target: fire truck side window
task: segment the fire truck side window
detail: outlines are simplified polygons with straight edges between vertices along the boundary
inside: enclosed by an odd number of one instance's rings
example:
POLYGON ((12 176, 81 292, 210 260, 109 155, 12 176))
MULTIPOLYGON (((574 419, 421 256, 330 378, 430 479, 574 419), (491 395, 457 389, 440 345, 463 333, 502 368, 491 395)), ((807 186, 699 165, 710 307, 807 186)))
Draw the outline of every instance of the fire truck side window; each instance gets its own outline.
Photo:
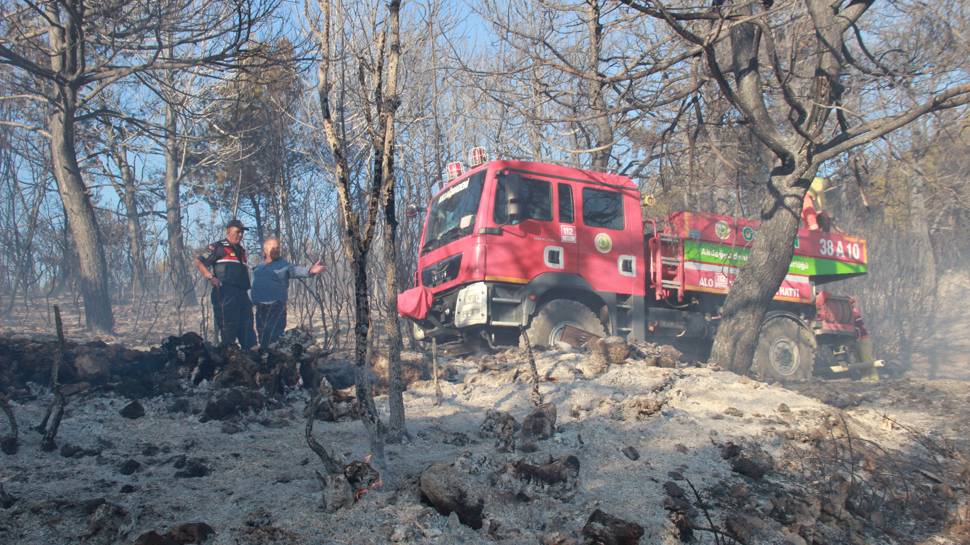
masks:
POLYGON ((500 175, 497 183, 493 218, 496 224, 516 224, 528 219, 543 221, 552 221, 552 203, 551 184, 545 181, 521 177, 517 173, 509 175, 500 175))
POLYGON ((622 195, 618 192, 601 190, 587 187, 582 190, 582 209, 583 221, 587 226, 611 229, 622 230, 624 226, 623 205, 622 195))
POLYGON ((559 216, 559 221, 563 223, 574 223, 574 209, 573 204, 572 189, 570 185, 562 183, 558 184, 559 200, 558 206, 559 216))

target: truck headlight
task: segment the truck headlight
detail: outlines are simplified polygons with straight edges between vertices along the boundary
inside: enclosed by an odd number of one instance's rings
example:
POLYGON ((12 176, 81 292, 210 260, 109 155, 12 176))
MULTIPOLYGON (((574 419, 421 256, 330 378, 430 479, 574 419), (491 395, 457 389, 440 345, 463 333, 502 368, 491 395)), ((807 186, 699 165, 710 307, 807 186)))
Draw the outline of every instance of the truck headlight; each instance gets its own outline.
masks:
POLYGON ((454 326, 459 328, 487 323, 488 319, 488 292, 487 285, 483 282, 477 282, 462 288, 458 293, 455 308, 454 326))
POLYGON ((425 339, 426 335, 425 331, 423 328, 413 321, 411 322, 412 328, 412 332, 414 339, 420 341, 425 339))

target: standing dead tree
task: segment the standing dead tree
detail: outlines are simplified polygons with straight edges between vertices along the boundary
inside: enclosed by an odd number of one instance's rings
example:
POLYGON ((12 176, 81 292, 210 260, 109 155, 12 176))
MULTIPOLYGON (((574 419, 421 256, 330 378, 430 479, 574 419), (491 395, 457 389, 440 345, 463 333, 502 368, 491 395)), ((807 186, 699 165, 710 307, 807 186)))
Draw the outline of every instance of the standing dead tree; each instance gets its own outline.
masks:
POLYGON ((4 413, 8 420, 10 428, 8 435, 0 440, 0 448, 5 454, 12 455, 17 452, 19 445, 19 430, 14 411, 6 395, 0 393, 0 408, 4 413))
POLYGON ((52 362, 51 373, 51 387, 53 395, 53 400, 48 408, 42 421, 36 428, 38 432, 43 433, 41 448, 45 451, 51 451, 56 449, 55 438, 60 425, 66 403, 66 399, 61 390, 59 379, 59 370, 63 363, 66 350, 66 342, 64 337, 63 328, 59 306, 54 304, 53 310, 58 343, 57 353, 52 362))
MULTIPOLYGON (((48 111, 44 127, 32 127, 49 138, 55 176, 78 258, 78 279, 83 298, 87 327, 97 331, 110 332, 114 325, 109 288, 109 272, 90 188, 85 182, 78 159, 77 125, 104 113, 98 107, 96 99, 104 90, 136 74, 227 62, 249 43, 251 30, 277 5, 278 0, 239 0, 227 3, 214 0, 137 0, 119 4, 68 0, 17 0, 3 3, 0 11, 0 63, 14 68, 3 75, 9 79, 8 88, 24 97, 47 105, 48 111), (181 45, 207 43, 206 49, 196 56, 181 56, 181 45)), ((120 117, 121 112, 107 112, 120 117)))
MULTIPOLYGON (((359 58, 358 79, 371 138, 373 164, 370 179, 363 184, 358 195, 354 193, 355 181, 348 164, 349 144, 345 136, 345 125, 338 125, 334 109, 349 106, 339 98, 335 103, 333 97, 335 64, 343 59, 333 39, 333 4, 328 0, 316 0, 317 16, 311 16, 308 5, 306 14, 319 47, 317 93, 324 136, 330 153, 329 161, 338 198, 340 219, 343 229, 343 244, 353 275, 355 309, 354 318, 356 377, 356 390, 361 418, 368 432, 371 448, 379 463, 384 461, 384 445, 389 432, 379 417, 374 401, 368 366, 372 334, 367 262, 375 238, 380 208, 394 193, 388 186, 393 184, 394 111, 397 106, 396 83, 400 49, 400 0, 391 0, 387 5, 387 17, 381 29, 377 30, 367 59, 359 58), (368 70, 371 84, 365 86, 368 70)), ((392 432, 403 435, 403 400, 392 401, 392 432)), ((389 371, 393 380, 396 370, 389 371)), ((378 27, 374 13, 374 28, 378 27)), ((401 395, 399 385, 396 394, 401 395)))
MULTIPOLYGON (((945 67, 935 65, 928 48, 904 59, 892 51, 913 51, 912 44, 897 43, 907 37, 882 36, 886 53, 872 52, 866 43, 867 33, 879 33, 879 24, 864 26, 865 16, 876 3, 871 0, 793 0, 770 2, 716 2, 710 7, 700 7, 694 2, 620 1, 652 19, 663 22, 687 49, 701 48, 703 69, 736 114, 775 157, 760 211, 761 225, 746 264, 742 267, 721 311, 722 318, 710 358, 735 371, 744 372, 750 368, 765 312, 787 273, 793 252, 802 203, 812 180, 823 163, 880 138, 929 113, 959 107, 970 102, 970 84, 954 80, 950 86, 931 83, 924 77, 927 70, 945 73, 945 67), (892 97, 879 107, 864 95, 868 87, 892 97)), ((887 14, 873 13, 870 21, 887 14)), ((918 11, 926 6, 907 6, 918 11)))

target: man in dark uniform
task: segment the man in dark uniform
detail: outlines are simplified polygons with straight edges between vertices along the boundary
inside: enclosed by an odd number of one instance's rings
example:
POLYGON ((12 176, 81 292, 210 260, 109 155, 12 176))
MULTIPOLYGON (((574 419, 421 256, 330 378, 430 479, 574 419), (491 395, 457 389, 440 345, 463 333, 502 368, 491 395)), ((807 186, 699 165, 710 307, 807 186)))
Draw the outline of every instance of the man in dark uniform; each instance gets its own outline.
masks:
POLYGON ((245 228, 240 220, 234 218, 226 225, 226 238, 207 246, 208 254, 198 257, 196 264, 198 269, 212 285, 211 299, 214 311, 215 323, 220 332, 221 345, 226 346, 238 340, 243 349, 251 348, 256 342, 253 326, 252 304, 249 297, 250 279, 245 250, 241 244, 245 228))

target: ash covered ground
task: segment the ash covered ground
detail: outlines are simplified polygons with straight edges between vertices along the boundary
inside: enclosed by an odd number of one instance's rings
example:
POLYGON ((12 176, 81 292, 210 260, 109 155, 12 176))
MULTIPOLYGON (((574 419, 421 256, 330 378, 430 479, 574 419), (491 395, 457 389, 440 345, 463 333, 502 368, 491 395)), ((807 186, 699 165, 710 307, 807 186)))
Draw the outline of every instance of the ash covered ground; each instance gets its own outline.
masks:
MULTIPOLYGON (((410 543, 529 544, 709 544, 966 543, 970 388, 966 382, 895 379, 878 382, 815 381, 781 387, 684 361, 675 351, 661 347, 634 347, 627 358, 606 359, 583 352, 536 352, 543 407, 535 407, 527 354, 517 349, 494 354, 441 359, 442 399, 438 405, 426 355, 408 354, 406 404, 411 441, 389 446, 379 489, 372 478, 347 490, 331 487, 324 507, 319 461, 304 439, 310 382, 323 375, 332 387, 317 414, 314 437, 349 467, 367 467, 368 440, 355 411, 349 362, 311 349, 267 355, 217 354, 189 335, 143 353, 103 344, 70 345, 60 372, 67 401, 54 450, 44 451, 41 434, 29 428, 41 422, 52 400, 46 377, 57 346, 51 341, 5 338, 0 343, 0 382, 20 426, 19 444, 14 454, 1 454, 0 542, 7 544, 91 543, 346 544, 410 543)), ((386 396, 376 399, 386 416, 386 396)))

